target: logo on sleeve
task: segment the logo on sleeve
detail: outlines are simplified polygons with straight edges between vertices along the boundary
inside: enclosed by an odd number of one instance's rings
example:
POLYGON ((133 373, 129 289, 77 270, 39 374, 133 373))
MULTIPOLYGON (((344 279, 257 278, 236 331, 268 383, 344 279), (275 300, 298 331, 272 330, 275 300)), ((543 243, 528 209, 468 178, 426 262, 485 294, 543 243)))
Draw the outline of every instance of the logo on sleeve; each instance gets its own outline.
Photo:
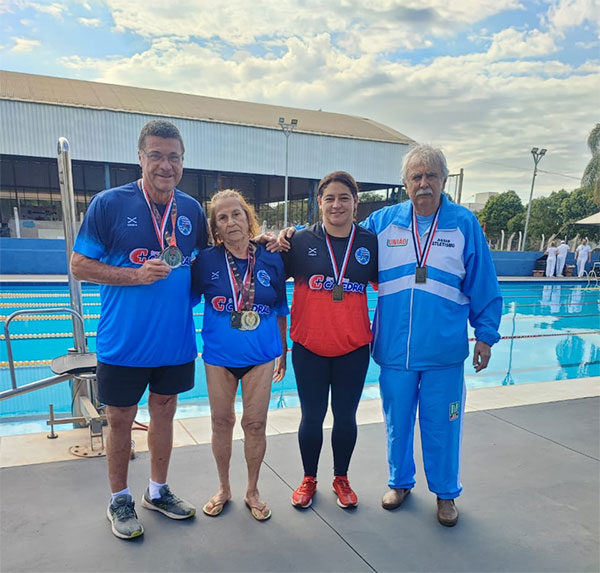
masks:
POLYGON ((359 247, 355 252, 355 257, 358 263, 362 265, 366 265, 369 263, 371 255, 370 256, 370 252, 367 248, 363 247, 359 247))
POLYGON ((308 256, 317 256, 317 248, 315 247, 308 247, 308 256))
POLYGON ((186 236, 190 234, 192 230, 192 224, 189 218, 184 215, 178 217, 177 223, 177 227, 182 234, 186 236))
POLYGON ((219 272, 218 270, 216 271, 211 271, 211 280, 219 280, 219 272))
POLYGON ((138 223, 137 222, 137 216, 135 217, 131 217, 127 216, 127 226, 130 227, 137 227, 138 223))
POLYGON ((257 272, 257 278, 260 283, 265 287, 269 287, 271 283, 271 279, 270 275, 264 270, 262 269, 257 272))

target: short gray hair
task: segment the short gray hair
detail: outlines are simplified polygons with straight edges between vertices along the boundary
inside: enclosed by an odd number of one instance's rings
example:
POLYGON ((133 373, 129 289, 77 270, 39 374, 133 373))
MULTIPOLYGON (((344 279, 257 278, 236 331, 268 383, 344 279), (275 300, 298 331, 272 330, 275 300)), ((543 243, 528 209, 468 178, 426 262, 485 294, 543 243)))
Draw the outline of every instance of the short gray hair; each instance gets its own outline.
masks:
POLYGON ((439 166, 442 172, 443 179, 448 178, 449 172, 445 157, 441 149, 435 148, 429 145, 424 144, 413 147, 404 157, 402 164, 401 174, 403 182, 407 182, 407 172, 409 163, 414 158, 418 159, 427 165, 435 165, 439 166))
POLYGON ((169 121, 160 119, 158 120, 150 120, 141 130, 138 140, 138 150, 144 150, 145 140, 147 136, 154 136, 169 139, 177 139, 180 143, 182 148, 182 152, 185 152, 185 149, 182 137, 177 127, 169 121))

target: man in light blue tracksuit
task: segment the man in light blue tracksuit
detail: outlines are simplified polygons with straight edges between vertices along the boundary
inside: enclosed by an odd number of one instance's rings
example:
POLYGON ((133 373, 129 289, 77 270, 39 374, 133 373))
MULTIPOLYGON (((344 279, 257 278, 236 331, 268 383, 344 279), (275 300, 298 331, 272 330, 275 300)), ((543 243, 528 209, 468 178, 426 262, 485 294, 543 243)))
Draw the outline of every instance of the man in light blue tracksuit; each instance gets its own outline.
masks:
POLYGON ((415 467, 413 453, 414 424, 418 404, 425 473, 430 491, 437 495, 438 519, 442 525, 454 526, 459 518, 454 500, 462 491, 459 474, 462 428, 466 394, 463 363, 468 355, 467 319, 474 328, 476 340, 473 363, 476 373, 487 367, 491 354, 491 346, 498 341, 502 304, 499 286, 489 250, 477 218, 465 208, 450 202, 442 193, 448 174, 445 157, 440 150, 424 145, 413 148, 404 158, 402 176, 410 200, 372 213, 362 224, 377 234, 379 251, 379 288, 377 309, 373 326, 372 355, 381 368, 380 385, 388 436, 389 488, 381 501, 384 509, 394 509, 402 503, 414 485, 415 467))

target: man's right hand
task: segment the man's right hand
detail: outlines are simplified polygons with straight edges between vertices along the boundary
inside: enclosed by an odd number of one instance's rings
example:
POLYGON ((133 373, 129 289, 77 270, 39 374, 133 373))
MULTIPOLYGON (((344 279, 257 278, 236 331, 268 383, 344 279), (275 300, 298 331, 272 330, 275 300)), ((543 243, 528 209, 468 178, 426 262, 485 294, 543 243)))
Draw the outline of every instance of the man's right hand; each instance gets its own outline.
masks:
POLYGON ((172 270, 166 262, 157 258, 146 260, 142 266, 136 269, 137 273, 137 277, 139 284, 151 284, 157 281, 168 277, 172 270))

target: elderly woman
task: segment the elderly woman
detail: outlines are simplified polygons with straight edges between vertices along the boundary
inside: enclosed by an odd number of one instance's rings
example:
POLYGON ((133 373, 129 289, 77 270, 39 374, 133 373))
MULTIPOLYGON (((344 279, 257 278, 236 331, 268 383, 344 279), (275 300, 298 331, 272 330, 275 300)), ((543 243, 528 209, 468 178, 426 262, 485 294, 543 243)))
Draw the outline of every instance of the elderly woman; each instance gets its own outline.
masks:
POLYGON ((377 238, 373 233, 355 224, 354 219, 358 203, 358 185, 349 173, 338 171, 326 175, 318 185, 317 195, 322 221, 296 233, 287 242, 280 241, 282 249, 292 248, 283 255, 287 275, 295 278, 290 335, 293 341, 292 358, 302 413, 298 436, 305 477, 292 495, 291 504, 299 508, 310 507, 317 487, 317 470, 323 439, 323 423, 328 407, 329 393, 334 420, 331 438, 334 463, 333 489, 340 507, 351 508, 357 505, 358 499, 349 482, 347 474, 357 435, 356 415, 370 359, 369 346, 372 339, 366 296, 367 282, 377 282, 377 238))
POLYGON ((216 246, 200 252, 193 265, 193 288, 196 295, 203 294, 205 302, 202 334, 203 351, 212 422, 212 449, 216 462, 220 484, 219 489, 203 507, 204 514, 218 516, 231 496, 229 475, 233 430, 236 419, 234 405, 239 380, 242 386, 244 447, 248 473, 248 483, 244 500, 254 518, 262 522, 271 516, 271 509, 260 499, 258 487, 259 470, 266 450, 265 426, 271 393, 271 381, 280 382, 286 371, 286 327, 288 310, 283 265, 279 254, 271 252, 249 240, 260 230, 255 213, 240 193, 234 190, 223 190, 214 195, 211 200, 209 224, 216 246))

